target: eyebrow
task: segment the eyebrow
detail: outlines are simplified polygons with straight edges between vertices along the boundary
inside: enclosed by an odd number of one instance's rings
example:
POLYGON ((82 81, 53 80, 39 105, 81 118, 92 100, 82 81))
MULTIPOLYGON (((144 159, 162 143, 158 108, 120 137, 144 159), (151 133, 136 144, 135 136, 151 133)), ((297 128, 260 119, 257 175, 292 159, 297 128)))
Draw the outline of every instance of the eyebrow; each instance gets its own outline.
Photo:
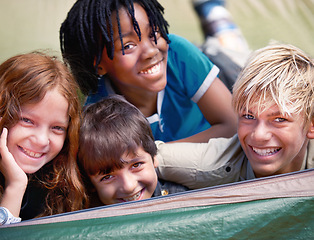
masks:
POLYGON ((128 161, 123 159, 122 157, 121 159, 122 163, 129 164, 130 163, 134 163, 142 159, 143 159, 143 157, 135 156, 137 157, 130 159, 132 160, 128 160, 128 161))
MULTIPOLYGON (((100 175, 107 175, 113 172, 117 169, 119 169, 112 166, 110 167, 105 168, 107 169, 102 170, 97 174, 100 175)), ((120 158, 120 162, 121 161, 123 165, 126 164, 132 164, 142 159, 141 157, 135 157, 137 158, 132 159, 128 161, 127 161, 122 158, 120 158)))
MULTIPOLYGON (((278 115, 282 116, 286 116, 288 114, 284 113, 279 112, 281 111, 275 111, 277 112, 273 112, 267 115, 268 116, 278 116, 278 115)), ((253 115, 255 115, 250 109, 246 111, 243 112, 247 112, 253 115)))
POLYGON ((270 116, 278 116, 279 115, 283 116, 286 114, 283 114, 279 111, 275 111, 277 112, 272 112, 272 113, 268 115, 270 116))
MULTIPOLYGON (((121 34, 121 36, 122 41, 124 37, 127 37, 133 34, 133 32, 131 31, 123 34, 121 34)), ((119 32, 117 36, 114 40, 114 42, 117 42, 117 40, 120 44, 121 39, 120 41, 120 37, 119 32)))

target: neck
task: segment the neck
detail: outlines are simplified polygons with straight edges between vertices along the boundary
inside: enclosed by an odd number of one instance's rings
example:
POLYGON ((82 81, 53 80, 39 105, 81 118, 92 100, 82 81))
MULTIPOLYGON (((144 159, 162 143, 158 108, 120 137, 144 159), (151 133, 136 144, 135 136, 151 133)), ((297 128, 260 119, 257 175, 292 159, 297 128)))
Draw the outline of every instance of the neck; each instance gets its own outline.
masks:
POLYGON ((126 99, 128 101, 138 108, 143 114, 145 117, 149 117, 157 112, 157 99, 158 93, 153 92, 141 91, 133 91, 129 89, 126 90, 128 91, 119 91, 119 94, 124 96, 126 99))

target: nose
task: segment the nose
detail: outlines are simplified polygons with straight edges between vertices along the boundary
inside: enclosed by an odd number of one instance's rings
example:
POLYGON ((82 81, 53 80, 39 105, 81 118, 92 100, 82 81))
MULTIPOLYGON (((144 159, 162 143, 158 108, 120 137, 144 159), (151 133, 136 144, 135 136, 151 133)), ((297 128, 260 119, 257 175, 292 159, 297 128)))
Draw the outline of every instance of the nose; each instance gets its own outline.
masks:
POLYGON ((252 138, 256 141, 265 141, 270 140, 271 136, 272 138, 272 133, 271 133, 269 128, 267 124, 268 123, 266 123, 262 121, 257 121, 257 122, 253 129, 252 134, 252 138))
POLYGON ((154 40, 155 39, 151 39, 147 38, 148 39, 143 39, 141 40, 142 44, 142 55, 143 59, 151 59, 155 57, 159 51, 157 47, 157 45, 154 40))
POLYGON ((137 181, 136 177, 129 173, 125 173, 120 176, 120 188, 123 192, 127 194, 129 193, 133 193, 137 185, 137 181))
POLYGON ((50 131, 40 128, 36 130, 35 130, 33 135, 34 137, 34 143, 41 147, 46 146, 50 143, 50 139, 49 132, 50 131))

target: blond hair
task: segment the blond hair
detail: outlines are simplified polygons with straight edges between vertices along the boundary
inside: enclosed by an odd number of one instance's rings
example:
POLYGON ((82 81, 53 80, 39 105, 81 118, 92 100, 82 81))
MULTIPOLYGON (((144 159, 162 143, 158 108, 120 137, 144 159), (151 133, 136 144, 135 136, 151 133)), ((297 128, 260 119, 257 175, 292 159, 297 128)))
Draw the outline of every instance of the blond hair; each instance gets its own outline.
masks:
POLYGON ((261 112, 274 105, 278 106, 281 113, 290 115, 293 113, 305 117, 305 122, 309 122, 313 118, 314 64, 313 60, 301 50, 291 45, 283 44, 272 44, 254 52, 248 61, 246 66, 242 71, 237 80, 234 86, 232 103, 234 110, 238 113, 242 111, 247 111, 251 108, 256 108, 259 115, 261 112))

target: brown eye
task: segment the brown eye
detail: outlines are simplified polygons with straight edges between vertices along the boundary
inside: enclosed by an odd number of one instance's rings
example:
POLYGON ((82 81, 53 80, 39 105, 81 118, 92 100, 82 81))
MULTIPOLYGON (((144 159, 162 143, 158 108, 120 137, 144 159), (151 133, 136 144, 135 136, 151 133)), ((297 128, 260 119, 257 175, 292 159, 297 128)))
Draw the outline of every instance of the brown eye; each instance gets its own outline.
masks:
POLYGON ((101 181, 105 181, 109 180, 114 176, 110 175, 106 175, 104 176, 99 180, 101 181))
POLYGON ((123 50, 129 50, 134 48, 135 46, 135 44, 128 43, 123 46, 123 50))
POLYGON ((132 165, 133 168, 140 168, 138 167, 142 166, 143 163, 141 162, 139 162, 132 165))

